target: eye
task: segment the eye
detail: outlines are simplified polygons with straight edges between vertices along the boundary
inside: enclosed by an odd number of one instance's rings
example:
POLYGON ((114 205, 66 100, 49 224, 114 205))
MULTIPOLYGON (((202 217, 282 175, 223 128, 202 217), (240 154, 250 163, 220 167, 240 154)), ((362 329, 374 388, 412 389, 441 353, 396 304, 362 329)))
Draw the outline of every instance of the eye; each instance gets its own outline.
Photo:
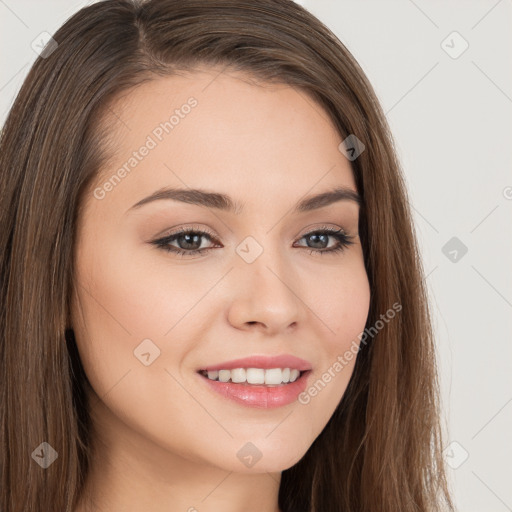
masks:
POLYGON ((209 248, 201 248, 201 238, 206 238, 210 240, 216 240, 213 234, 207 231, 203 230, 187 228, 181 228, 177 231, 152 242, 157 247, 166 251, 174 253, 178 255, 192 255, 201 254, 211 249, 209 248), (170 244, 177 242, 178 247, 170 244))
MULTIPOLYGON (((190 256, 203 254, 215 247, 202 247, 202 239, 219 242, 211 232, 205 230, 189 228, 180 228, 179 230, 155 241, 150 242, 159 248, 172 253, 182 256, 190 256)), ((344 250, 350 245, 354 244, 354 237, 347 234, 341 229, 330 228, 325 226, 304 235, 298 240, 309 239, 313 246, 305 247, 310 249, 310 254, 336 253, 344 250), (329 238, 336 240, 336 244, 329 248, 329 238)))
POLYGON ((317 253, 321 255, 325 253, 336 253, 344 251, 350 245, 354 244, 353 239, 356 237, 348 235, 343 229, 328 228, 330 227, 323 226, 317 230, 309 232, 301 237, 301 239, 309 239, 314 246, 313 248, 309 247, 311 249, 310 254, 317 253), (333 247, 327 248, 322 248, 325 244, 329 245, 329 238, 333 238, 338 242, 333 247))

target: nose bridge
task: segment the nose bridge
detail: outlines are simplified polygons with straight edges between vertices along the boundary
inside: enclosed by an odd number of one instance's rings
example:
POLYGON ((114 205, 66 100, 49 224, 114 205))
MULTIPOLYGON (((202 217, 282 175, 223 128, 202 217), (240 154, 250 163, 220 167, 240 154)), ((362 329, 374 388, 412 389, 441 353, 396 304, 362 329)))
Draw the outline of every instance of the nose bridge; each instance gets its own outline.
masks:
POLYGON ((297 296, 298 281, 287 261, 286 255, 282 251, 282 247, 272 245, 273 236, 259 236, 261 242, 252 237, 248 237, 236 247, 237 257, 236 268, 234 274, 238 284, 232 307, 232 319, 237 323, 257 322, 263 324, 268 328, 285 328, 298 321, 301 308, 301 302, 297 296))
POLYGON ((287 276, 292 272, 283 247, 278 236, 274 236, 273 232, 265 233, 262 231, 253 236, 249 235, 237 246, 236 251, 239 260, 237 263, 238 270, 248 274, 250 281, 257 286, 261 285, 265 288, 279 288, 286 287, 282 281, 286 281, 287 276))

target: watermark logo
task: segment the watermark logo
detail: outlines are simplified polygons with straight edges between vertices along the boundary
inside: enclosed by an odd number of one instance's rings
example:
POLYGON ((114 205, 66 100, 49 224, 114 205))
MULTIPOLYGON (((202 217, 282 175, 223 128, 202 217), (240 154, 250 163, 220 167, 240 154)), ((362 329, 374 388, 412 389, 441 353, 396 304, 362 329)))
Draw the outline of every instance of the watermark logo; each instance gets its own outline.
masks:
POLYGON ((249 468, 253 467, 262 457, 261 451, 251 442, 247 442, 237 453, 237 456, 242 463, 249 468))
POLYGON ((236 252, 245 262, 249 264, 255 261, 263 252, 263 247, 251 236, 247 236, 236 248, 236 252))
POLYGON ((148 339, 144 339, 134 350, 134 355, 143 365, 148 366, 150 365, 160 356, 161 352, 159 348, 152 340, 148 339))
POLYGON ((350 134, 347 138, 340 143, 337 149, 344 154, 348 160, 353 161, 357 159, 361 155, 365 149, 365 146, 361 140, 357 138, 354 134, 350 134))
POLYGON ((37 54, 43 58, 49 57, 55 50, 58 46, 58 44, 48 32, 43 31, 31 42, 31 47, 37 54))
POLYGON ((100 186, 94 189, 93 195, 96 199, 101 200, 105 198, 108 192, 110 192, 151 152, 178 124, 198 105, 198 101, 194 97, 190 97, 180 108, 174 110, 174 114, 170 116, 168 120, 158 124, 146 138, 145 143, 136 150, 132 154, 114 174, 100 186))
POLYGON ((374 326, 367 328, 357 336, 359 343, 354 339, 349 349, 342 355, 338 355, 336 360, 322 375, 315 383, 306 390, 299 394, 298 398, 298 402, 304 405, 309 404, 312 397, 317 396, 319 392, 323 390, 329 382, 348 365, 357 355, 362 345, 366 345, 368 336, 373 337, 392 319, 396 316, 396 313, 402 311, 402 305, 396 302, 385 313, 380 315, 380 319, 376 321, 374 326))
POLYGON ((453 59, 457 59, 469 48, 469 44, 465 38, 457 31, 452 31, 441 43, 441 48, 453 59))
POLYGON ((32 452, 31 456, 35 462, 37 462, 43 469, 47 469, 58 457, 58 453, 48 442, 43 442, 32 452))
POLYGON ((442 253, 453 263, 458 263, 465 255, 468 251, 468 247, 457 237, 452 237, 441 249, 442 253))
POLYGON ((469 458, 469 454, 461 444, 456 441, 452 441, 443 451, 443 456, 447 464, 453 469, 457 469, 469 458))

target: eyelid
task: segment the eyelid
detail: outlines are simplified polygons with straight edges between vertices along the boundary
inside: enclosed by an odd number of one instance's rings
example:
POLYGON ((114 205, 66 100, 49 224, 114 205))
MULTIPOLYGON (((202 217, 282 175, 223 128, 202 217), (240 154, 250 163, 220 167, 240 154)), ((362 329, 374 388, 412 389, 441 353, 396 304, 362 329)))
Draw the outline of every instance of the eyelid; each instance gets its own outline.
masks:
POLYGON ((206 227, 193 224, 187 224, 175 229, 174 228, 170 228, 166 230, 160 235, 156 238, 159 239, 166 238, 172 236, 178 235, 182 233, 187 233, 191 231, 197 231, 202 232, 207 234, 211 239, 218 240, 217 235, 215 235, 213 231, 206 227))
MULTIPOLYGON (((212 241, 219 242, 218 236, 213 231, 206 227, 195 224, 185 224, 174 230, 174 228, 170 228, 164 231, 161 235, 157 237, 158 240, 183 233, 187 233, 191 231, 197 231, 202 232, 208 235, 212 241)), ((330 230, 342 233, 348 237, 350 237, 350 233, 344 228, 337 225, 323 223, 325 224, 311 224, 307 226, 296 235, 292 240, 300 239, 307 235, 323 230, 330 231, 330 230)))
MULTIPOLYGON (((216 236, 207 228, 203 228, 196 226, 181 226, 178 230, 173 231, 159 239, 149 242, 166 251, 182 257, 191 257, 210 252, 215 246, 215 242, 219 242, 216 236), (193 249, 189 250, 185 249, 174 248, 169 244, 183 234, 188 234, 195 233, 210 240, 214 246, 201 249, 193 249)), ((337 240, 337 246, 329 249, 317 249, 298 246, 310 251, 310 255, 335 255, 338 253, 343 253, 347 248, 355 243, 354 240, 357 236, 352 236, 345 231, 345 229, 338 226, 328 226, 324 224, 315 228, 310 225, 308 230, 300 236, 293 238, 299 241, 306 237, 321 233, 325 234, 337 240)))
POLYGON ((333 224, 329 224, 323 223, 325 224, 312 224, 303 229, 300 233, 296 238, 300 238, 306 235, 313 233, 317 231, 321 231, 325 230, 328 231, 332 230, 335 231, 339 231, 344 234, 348 236, 350 234, 347 229, 338 225, 333 224))

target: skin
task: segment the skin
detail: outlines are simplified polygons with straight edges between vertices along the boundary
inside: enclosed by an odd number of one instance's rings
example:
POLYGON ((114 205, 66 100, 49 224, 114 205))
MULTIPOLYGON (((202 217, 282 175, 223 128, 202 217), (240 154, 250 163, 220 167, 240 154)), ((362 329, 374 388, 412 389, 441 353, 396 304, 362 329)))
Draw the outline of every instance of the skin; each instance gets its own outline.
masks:
MULTIPOLYGON (((93 461, 85 489, 92 501, 82 500, 76 510, 126 511, 278 512, 278 491, 282 472, 300 460, 325 426, 343 396, 353 370, 355 357, 306 405, 296 402, 271 410, 242 406, 211 391, 196 372, 200 367, 251 355, 293 354, 309 361, 313 368, 307 386, 317 381, 363 332, 370 304, 370 290, 358 233, 359 206, 354 201, 340 201, 311 212, 292 213, 292 207, 302 198, 341 185, 357 191, 349 161, 337 148, 342 140, 323 109, 304 93, 286 85, 250 84, 244 74, 205 68, 184 75, 157 79, 136 88, 111 105, 118 121, 112 134, 116 153, 107 168, 102 169, 98 184, 107 181, 147 139, 154 129, 192 96, 199 102, 102 200, 87 193, 77 235, 75 287, 71 316, 81 360, 92 387, 93 461), (171 200, 158 200, 127 212, 138 201, 163 187, 200 188, 224 193, 245 205, 241 215, 171 200), (196 246, 214 248, 200 256, 178 256, 155 246, 150 242, 189 225, 214 232, 216 241, 203 236, 196 246), (332 235, 320 246, 304 235, 324 226, 344 230, 354 241, 340 253, 310 254, 311 248, 331 248, 339 243, 332 235), (250 265, 234 250, 249 235, 261 245, 263 253, 250 265), (160 349, 160 356, 146 367, 133 354, 143 339, 150 339, 160 349), (242 464, 236 453, 249 441, 263 454, 251 468, 242 464)), ((172 243, 176 247, 187 247, 183 238, 172 243)))

